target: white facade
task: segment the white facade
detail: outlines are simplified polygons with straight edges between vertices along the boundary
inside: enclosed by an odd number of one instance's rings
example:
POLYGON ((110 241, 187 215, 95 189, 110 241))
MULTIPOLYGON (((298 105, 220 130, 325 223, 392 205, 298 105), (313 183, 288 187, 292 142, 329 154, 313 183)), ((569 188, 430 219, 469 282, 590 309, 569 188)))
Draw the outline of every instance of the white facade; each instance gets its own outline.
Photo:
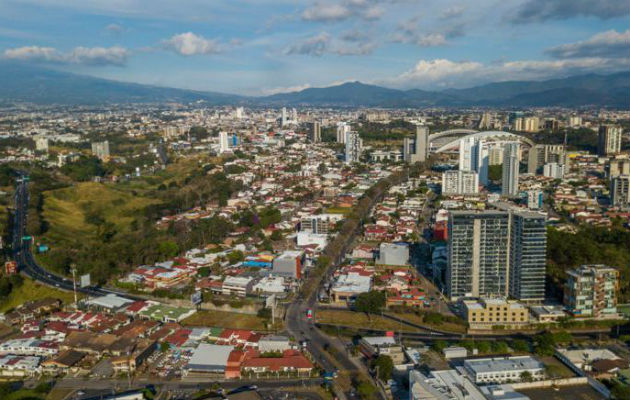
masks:
POLYGON ((564 177, 565 170, 565 166, 554 162, 550 163, 548 163, 543 166, 543 176, 548 177, 555 179, 563 179, 564 177))
POLYGON ((336 139, 337 143, 345 143, 346 141, 346 134, 351 131, 351 125, 345 122, 340 122, 337 124, 336 139))
POLYGON ((521 382, 521 377, 524 372, 529 372, 534 380, 539 380, 544 378, 544 373, 545 367, 543 363, 530 356, 520 356, 516 357, 471 359, 464 361, 464 369, 476 384, 482 384, 516 382, 521 382))
POLYGON ((356 163, 360 161, 360 157, 362 149, 362 140, 359 136, 359 133, 355 131, 346 132, 345 155, 345 162, 348 164, 356 163))
POLYGON ((508 143, 504 145, 504 152, 502 172, 502 196, 517 196, 519 189, 519 143, 508 143))
POLYGON ((229 151, 229 141, 228 132, 223 131, 219 133, 219 153, 224 153, 228 151, 229 151))
POLYGON ((487 185, 488 181, 489 153, 488 145, 482 140, 471 137, 460 139, 459 146, 459 170, 476 172, 478 175, 478 182, 483 185, 487 185))
POLYGON ((475 194, 479 192, 479 175, 473 171, 453 171, 445 171, 442 176, 442 194, 447 195, 454 195, 475 194))

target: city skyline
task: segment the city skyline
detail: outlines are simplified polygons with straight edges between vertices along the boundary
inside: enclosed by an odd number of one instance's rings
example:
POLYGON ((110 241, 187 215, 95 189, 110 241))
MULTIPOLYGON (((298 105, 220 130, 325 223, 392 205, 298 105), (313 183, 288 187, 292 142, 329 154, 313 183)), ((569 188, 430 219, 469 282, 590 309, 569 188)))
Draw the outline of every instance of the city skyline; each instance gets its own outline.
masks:
POLYGON ((452 87, 465 87, 496 81, 556 78, 581 73, 607 73, 625 69, 630 61, 626 50, 630 41, 627 19, 630 8, 626 1, 608 0, 593 7, 586 1, 556 1, 552 3, 529 0, 507 3, 486 0, 472 5, 459 2, 372 0, 317 1, 298 2, 284 1, 181 2, 177 3, 132 1, 104 2, 95 0, 80 3, 30 0, 22 2, 7 1, 0 5, 0 60, 33 63, 61 70, 118 80, 166 86, 252 95, 262 95, 330 85, 355 80, 396 88, 442 89, 452 87))

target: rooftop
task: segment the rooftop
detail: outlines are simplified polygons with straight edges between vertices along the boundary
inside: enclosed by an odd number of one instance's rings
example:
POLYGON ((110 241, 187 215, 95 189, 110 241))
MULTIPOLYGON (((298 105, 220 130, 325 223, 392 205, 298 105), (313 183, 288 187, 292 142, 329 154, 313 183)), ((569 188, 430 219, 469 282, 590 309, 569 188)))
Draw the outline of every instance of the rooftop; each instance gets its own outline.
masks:
POLYGON ((515 370, 544 369, 544 364, 533 357, 527 356, 520 356, 518 357, 495 358, 473 359, 465 360, 464 364, 468 369, 473 371, 476 374, 483 373, 498 372, 515 370))

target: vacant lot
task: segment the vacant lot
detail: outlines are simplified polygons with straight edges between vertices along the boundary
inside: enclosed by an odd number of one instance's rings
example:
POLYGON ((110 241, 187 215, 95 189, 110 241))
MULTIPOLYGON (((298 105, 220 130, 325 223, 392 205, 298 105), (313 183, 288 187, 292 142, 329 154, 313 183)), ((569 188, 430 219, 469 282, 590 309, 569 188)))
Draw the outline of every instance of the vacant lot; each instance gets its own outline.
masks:
MULTIPOLYGON (((5 312, 18 306, 29 300, 37 300, 49 297, 61 299, 63 303, 72 303, 74 300, 74 296, 72 292, 67 292, 40 284, 30 279, 25 278, 23 283, 20 287, 13 289, 9 295, 0 305, 0 312, 5 312)), ((80 294, 78 298, 82 298, 80 294)))
POLYGON ((63 241, 84 240, 94 238, 98 229, 97 223, 101 221, 115 225, 117 230, 123 231, 128 229, 136 214, 141 212, 146 206, 157 202, 157 200, 134 195, 132 190, 120 190, 115 185, 86 182, 70 187, 46 192, 43 210, 43 216, 49 227, 46 237, 54 242, 63 241))
POLYGON ((184 326, 207 327, 214 327, 251 330, 266 330, 268 329, 265 324, 266 320, 255 315, 244 314, 219 311, 215 311, 201 310, 181 322, 184 326))
POLYGON ((360 313, 356 312, 339 310, 319 310, 315 315, 316 322, 327 324, 332 324, 350 327, 360 329, 389 330, 395 331, 418 332, 418 329, 384 318, 379 315, 371 315, 369 316, 364 313, 360 313))

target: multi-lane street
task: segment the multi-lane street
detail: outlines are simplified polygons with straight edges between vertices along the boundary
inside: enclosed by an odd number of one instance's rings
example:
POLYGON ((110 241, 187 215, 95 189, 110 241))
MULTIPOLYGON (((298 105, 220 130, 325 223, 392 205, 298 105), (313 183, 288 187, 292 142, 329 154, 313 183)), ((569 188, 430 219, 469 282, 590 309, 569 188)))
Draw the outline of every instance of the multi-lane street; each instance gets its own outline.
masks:
MULTIPOLYGON (((33 240, 29 238, 28 233, 26 228, 27 224, 29 196, 28 187, 29 180, 26 174, 21 173, 18 179, 15 192, 15 203, 13 233, 13 255, 20 271, 35 280, 50 286, 56 287, 65 290, 73 290, 74 286, 73 281, 48 271, 38 265, 32 253, 33 240)), ((77 286, 77 290, 91 296, 102 296, 111 293, 133 298, 133 296, 103 288, 93 286, 81 288, 77 286)))

